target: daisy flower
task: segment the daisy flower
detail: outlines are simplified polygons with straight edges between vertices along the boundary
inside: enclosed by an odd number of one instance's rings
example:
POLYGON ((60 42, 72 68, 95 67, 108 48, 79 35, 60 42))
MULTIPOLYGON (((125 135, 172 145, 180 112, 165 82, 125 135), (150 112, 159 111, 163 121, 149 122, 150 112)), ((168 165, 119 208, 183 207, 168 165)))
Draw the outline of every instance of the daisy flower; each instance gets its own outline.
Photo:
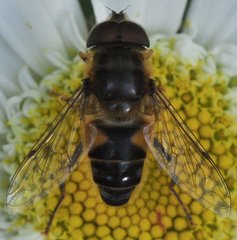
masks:
POLYGON ((71 239, 94 240, 98 239, 109 240, 138 239, 142 240, 157 239, 201 239, 222 239, 229 240, 237 238, 237 160, 237 106, 237 37, 236 14, 237 4, 235 0, 229 0, 228 4, 220 0, 199 1, 151 0, 108 1, 96 0, 89 1, 63 0, 9 0, 0 2, 1 13, 0 18, 0 151, 0 239, 71 239), (153 52, 151 59, 153 79, 160 83, 166 95, 192 131, 211 155, 224 177, 230 190, 232 198, 232 211, 230 217, 222 218, 204 207, 177 186, 175 188, 182 201, 189 210, 194 222, 191 226, 183 208, 169 189, 170 178, 157 164, 151 154, 146 160, 146 179, 134 198, 126 205, 119 207, 108 206, 101 200, 98 190, 91 180, 90 166, 87 158, 70 176, 65 185, 65 198, 55 214, 47 236, 44 232, 54 209, 61 195, 60 189, 55 189, 45 198, 34 203, 30 207, 15 215, 10 215, 5 208, 7 188, 11 177, 34 143, 61 108, 63 103, 57 95, 70 96, 80 85, 87 67, 77 52, 86 50, 85 45, 91 23, 105 21, 110 13, 108 7, 118 12, 124 9, 130 20, 141 24, 149 35, 153 52))

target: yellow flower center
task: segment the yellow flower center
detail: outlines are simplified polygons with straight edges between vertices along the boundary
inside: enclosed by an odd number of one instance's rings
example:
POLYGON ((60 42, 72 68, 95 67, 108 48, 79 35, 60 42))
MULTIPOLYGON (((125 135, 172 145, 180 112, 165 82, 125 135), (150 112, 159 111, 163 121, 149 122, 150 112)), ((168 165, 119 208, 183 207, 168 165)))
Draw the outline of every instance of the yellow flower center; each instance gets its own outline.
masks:
MULTIPOLYGON (((174 188, 193 218, 194 225, 191 226, 183 208, 169 189, 170 179, 150 154, 146 161, 143 176, 143 182, 128 204, 120 207, 112 207, 105 204, 101 199, 96 185, 93 183, 88 159, 84 159, 83 163, 70 175, 65 187, 65 197, 60 207, 55 214, 48 235, 48 239, 67 239, 74 240, 87 239, 91 240, 98 239, 108 240, 139 239, 143 240, 156 239, 186 239, 233 239, 234 233, 233 226, 233 220, 220 218, 204 207, 177 186, 174 188)), ((194 64, 185 61, 173 52, 172 45, 173 41, 166 40, 170 46, 169 51, 163 51, 159 43, 153 48, 152 65, 153 78, 163 87, 164 93, 169 99, 195 135, 210 153, 228 183, 233 200, 232 212, 237 209, 237 175, 235 170, 237 166, 237 133, 233 129, 237 127, 237 123, 233 116, 228 112, 230 102, 224 98, 229 89, 228 82, 233 83, 235 81, 220 71, 211 74, 205 71, 206 59, 199 60, 194 64)), ((80 84, 84 74, 85 66, 83 62, 77 59, 69 66, 69 70, 48 76, 44 81, 49 90, 49 95, 35 108, 30 111, 29 116, 21 119, 22 130, 17 137, 16 150, 21 160, 51 120, 54 115, 59 111, 62 105, 55 93, 70 96, 80 84)), ((20 226, 27 222, 32 222, 38 231, 43 231, 47 226, 50 217, 61 195, 60 190, 56 189, 46 198, 37 202, 29 209, 19 217, 17 222, 20 226)))

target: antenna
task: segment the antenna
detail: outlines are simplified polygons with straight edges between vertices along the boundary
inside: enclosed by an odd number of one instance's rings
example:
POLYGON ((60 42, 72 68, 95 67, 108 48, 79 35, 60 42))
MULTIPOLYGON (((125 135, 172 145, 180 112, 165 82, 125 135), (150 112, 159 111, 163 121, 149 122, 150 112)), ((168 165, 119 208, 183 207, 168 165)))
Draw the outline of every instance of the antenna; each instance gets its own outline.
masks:
POLYGON ((118 22, 125 20, 127 18, 124 12, 132 5, 128 5, 127 7, 119 12, 114 11, 114 10, 107 6, 105 6, 107 9, 111 11, 111 12, 110 16, 111 15, 110 19, 118 22))

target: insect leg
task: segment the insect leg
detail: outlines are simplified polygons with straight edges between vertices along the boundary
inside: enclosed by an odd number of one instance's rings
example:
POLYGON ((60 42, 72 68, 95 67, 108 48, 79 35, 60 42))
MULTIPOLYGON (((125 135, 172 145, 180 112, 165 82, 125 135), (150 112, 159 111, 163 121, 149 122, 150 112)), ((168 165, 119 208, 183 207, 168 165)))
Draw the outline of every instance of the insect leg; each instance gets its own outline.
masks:
POLYGON ((170 188, 171 192, 172 192, 178 201, 179 203, 182 207, 192 227, 193 226, 195 225, 193 221, 192 217, 189 212, 186 206, 181 199, 178 194, 175 190, 174 188, 175 184, 176 183, 172 180, 171 179, 170 188))
POLYGON ((47 224, 44 234, 47 235, 49 231, 51 226, 56 213, 60 206, 62 202, 65 197, 66 193, 65 192, 65 182, 61 183, 59 187, 61 192, 61 195, 57 203, 57 204, 54 209, 47 224))

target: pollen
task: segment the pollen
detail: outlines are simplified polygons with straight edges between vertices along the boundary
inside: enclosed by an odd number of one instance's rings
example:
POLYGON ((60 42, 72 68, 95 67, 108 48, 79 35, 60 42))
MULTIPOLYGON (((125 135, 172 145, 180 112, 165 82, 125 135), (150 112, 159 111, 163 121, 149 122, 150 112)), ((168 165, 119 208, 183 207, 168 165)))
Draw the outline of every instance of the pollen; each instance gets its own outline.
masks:
MULTIPOLYGON (((175 129, 166 118, 159 115, 159 107, 157 117, 161 121, 159 126, 167 127, 167 133, 162 133, 162 144, 176 156, 177 160, 175 165, 173 159, 168 162, 160 158, 156 160, 153 155, 149 153, 145 161, 147 165, 147 173, 139 186, 139 190, 136 194, 127 204, 117 207, 109 206, 102 201, 98 188, 94 182, 89 159, 78 161, 78 164, 69 176, 66 174, 69 169, 65 169, 65 189, 62 193, 59 188, 53 189, 48 196, 41 201, 37 202, 18 217, 18 225, 23 225, 27 222, 32 223, 38 231, 44 232, 51 216, 53 219, 48 235, 48 240, 62 239, 85 240, 135 240, 156 240, 160 239, 167 240, 205 240, 221 238, 227 240, 235 239, 237 236, 236 232, 237 190, 236 158, 237 154, 237 125, 236 118, 231 112, 231 101, 228 101, 225 94, 229 92, 228 77, 217 67, 217 73, 209 73, 204 70, 207 63, 205 58, 193 63, 181 58, 174 50, 176 38, 161 40, 154 45, 154 53, 151 58, 152 68, 152 77, 170 101, 173 106, 213 159, 223 176, 233 197, 232 202, 232 210, 234 214, 229 218, 222 218, 208 209, 199 202, 204 191, 201 186, 205 184, 207 178, 208 168, 192 149, 186 162, 182 162, 182 150, 189 148, 188 141, 182 141, 179 135, 178 124, 175 129), (170 190, 171 176, 177 180, 172 174, 176 174, 183 179, 184 185, 179 184, 175 186, 176 195, 170 190), (174 146, 176 141, 182 142, 182 149, 178 151, 174 146), (57 211, 52 215, 56 205, 63 196, 63 199, 57 211), (167 146, 167 140, 175 138, 172 146, 167 146), (199 163, 194 168, 195 160, 199 163), (193 174, 186 174, 188 169, 193 174), (193 198, 197 192, 199 197, 193 198), (190 224, 190 216, 194 225, 190 224), (175 137, 170 137, 173 132, 175 137), (169 171, 164 166, 164 162, 167 167, 169 171), (192 185, 188 184, 192 181, 192 185)), ((54 117, 60 110, 62 106, 54 94, 50 94, 39 104, 35 103, 35 109, 31 109, 30 115, 19 120, 21 131, 17 131, 16 142, 16 156, 5 162, 11 162, 11 168, 15 167, 17 159, 21 159, 33 144, 36 139, 51 122, 50 117, 54 117), (26 141, 29 145, 26 150, 26 141)), ((69 97, 81 85, 81 81, 86 71, 83 63, 76 59, 67 69, 58 71, 48 77, 46 81, 42 83, 49 93, 58 92, 69 97)), ((210 202, 218 202, 209 194, 205 199, 210 202)), ((216 187, 209 183, 209 189, 218 189, 218 182, 216 187)), ((67 143, 64 140, 60 140, 60 147, 67 143)), ((66 168, 68 163, 63 162, 62 166, 66 168)), ((56 164, 59 168, 60 160, 56 164)), ((10 169, 7 164, 6 169, 10 169)))

